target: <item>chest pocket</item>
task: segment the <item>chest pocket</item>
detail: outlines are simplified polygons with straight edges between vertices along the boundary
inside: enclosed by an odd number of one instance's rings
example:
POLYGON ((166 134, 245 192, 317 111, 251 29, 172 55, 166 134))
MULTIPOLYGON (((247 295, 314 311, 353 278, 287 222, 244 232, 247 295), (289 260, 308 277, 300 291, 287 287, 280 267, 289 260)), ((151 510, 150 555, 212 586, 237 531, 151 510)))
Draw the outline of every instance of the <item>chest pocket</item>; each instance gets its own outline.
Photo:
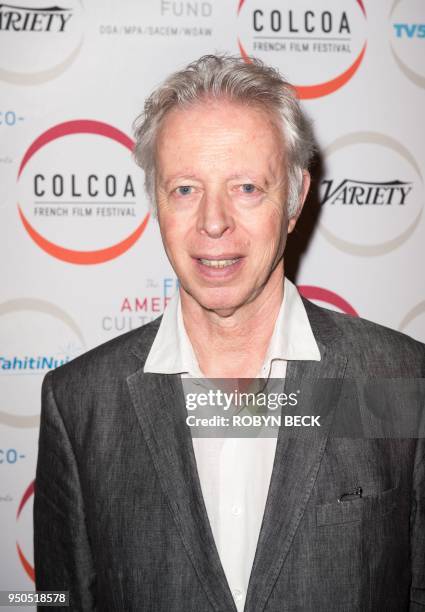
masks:
POLYGON ((346 523, 350 522, 377 519, 389 513, 396 507, 398 498, 401 493, 399 488, 393 488, 380 493, 368 495, 361 498, 343 502, 335 502, 323 504, 316 507, 316 522, 317 526, 346 523))

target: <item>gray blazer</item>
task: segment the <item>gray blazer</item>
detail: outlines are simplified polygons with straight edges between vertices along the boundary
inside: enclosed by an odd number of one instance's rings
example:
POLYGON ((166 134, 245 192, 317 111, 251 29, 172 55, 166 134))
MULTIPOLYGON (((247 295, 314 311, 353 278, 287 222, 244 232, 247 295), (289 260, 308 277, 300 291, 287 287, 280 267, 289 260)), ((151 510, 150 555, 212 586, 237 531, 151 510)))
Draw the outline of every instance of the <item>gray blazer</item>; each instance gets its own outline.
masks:
MULTIPOLYGON (((39 590, 70 590, 72 610, 163 612, 237 612, 213 539, 199 481, 179 375, 144 374, 143 365, 158 329, 159 320, 117 338, 85 354, 45 376, 34 506, 34 539, 36 586, 39 590)), ((327 432, 297 437, 280 428, 270 488, 245 604, 245 612, 425 612, 425 453, 423 439, 358 439, 330 436, 327 432), (341 504, 337 497, 360 484, 364 496, 341 504)), ((318 389, 303 401, 327 413, 327 424, 350 399, 344 391, 344 380, 366 378, 419 378, 425 375, 425 346, 399 333, 366 321, 328 311, 304 301, 322 357, 320 362, 289 362, 287 380, 335 379, 335 384, 318 389)), ((384 400, 391 403, 392 393, 384 400)))

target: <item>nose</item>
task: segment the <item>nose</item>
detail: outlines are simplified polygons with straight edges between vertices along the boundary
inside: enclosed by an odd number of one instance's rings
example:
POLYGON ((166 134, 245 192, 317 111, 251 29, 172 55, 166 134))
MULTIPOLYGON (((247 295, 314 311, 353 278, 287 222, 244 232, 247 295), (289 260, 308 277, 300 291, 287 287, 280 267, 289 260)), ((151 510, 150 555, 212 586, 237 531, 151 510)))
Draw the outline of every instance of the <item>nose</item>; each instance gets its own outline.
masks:
POLYGON ((219 194, 210 194, 204 193, 198 209, 197 229, 200 233, 212 238, 219 238, 225 234, 233 231, 235 225, 231 207, 231 203, 225 195, 219 194))

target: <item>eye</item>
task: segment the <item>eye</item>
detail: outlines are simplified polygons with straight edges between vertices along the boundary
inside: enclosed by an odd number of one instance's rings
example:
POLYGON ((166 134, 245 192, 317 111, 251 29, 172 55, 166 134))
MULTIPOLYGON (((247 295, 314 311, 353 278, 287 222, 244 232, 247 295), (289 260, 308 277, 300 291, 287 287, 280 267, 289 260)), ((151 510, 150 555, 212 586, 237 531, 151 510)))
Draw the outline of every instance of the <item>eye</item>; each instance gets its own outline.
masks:
POLYGON ((241 185, 242 192, 247 194, 254 193, 256 190, 256 186, 253 184, 248 183, 246 184, 241 185))
POLYGON ((175 191, 179 195, 184 196, 189 195, 192 193, 193 189, 193 187, 189 186, 178 186, 175 191))

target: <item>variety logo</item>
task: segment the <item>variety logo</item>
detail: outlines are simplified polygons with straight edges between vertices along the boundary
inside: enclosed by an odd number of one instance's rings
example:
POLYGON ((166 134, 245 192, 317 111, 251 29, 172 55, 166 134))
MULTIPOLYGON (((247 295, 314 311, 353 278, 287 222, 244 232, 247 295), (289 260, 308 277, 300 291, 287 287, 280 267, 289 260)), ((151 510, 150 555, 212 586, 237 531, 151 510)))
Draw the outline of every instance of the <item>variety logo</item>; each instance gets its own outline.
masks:
POLYGON ((45 6, 36 1, 20 0, 15 2, 0 3, 0 79, 16 84, 31 85, 46 82, 62 74, 75 60, 79 53, 83 42, 81 13, 82 9, 80 0, 68 0, 65 6, 45 6))
POLYGON ((138 296, 125 296, 121 299, 116 313, 104 315, 101 320, 101 326, 103 331, 114 334, 132 330, 146 324, 155 319, 162 314, 171 298, 177 291, 179 284, 176 278, 166 277, 159 280, 153 279, 147 279, 145 293, 138 296))
POLYGON ((305 285, 299 285, 298 289, 301 295, 306 298, 315 302, 319 302, 319 305, 324 304, 334 310, 353 316, 358 316, 357 311, 352 306, 352 305, 339 295, 332 291, 321 287, 305 285))
POLYGON ((424 53, 425 26, 424 17, 423 3, 412 0, 395 0, 392 6, 389 19, 390 25, 390 46, 392 55, 396 63, 405 76, 412 82, 421 88, 425 88, 425 67, 423 59, 424 53))
MULTIPOLYGON (((19 528, 21 523, 25 523, 25 529, 22 527, 21 531, 25 531, 26 539, 29 541, 28 534, 32 534, 32 513, 30 501, 33 497, 34 493, 34 480, 27 488, 24 493, 18 507, 16 520, 19 528)), ((35 573, 33 564, 29 561, 29 557, 34 555, 27 552, 31 546, 30 542, 26 541, 25 545, 17 539, 16 543, 17 551, 20 562, 25 572, 31 581, 35 583, 35 573)))
POLYGON ((36 7, 26 7, 9 4, 0 4, 0 31, 29 32, 64 32, 67 24, 73 15, 72 9, 64 8, 58 6, 42 8, 36 7))
POLYGON ((402 144, 383 134, 366 132, 343 136, 329 146, 325 151, 328 169, 325 177, 321 182, 321 202, 323 206, 319 229, 326 239, 335 247, 350 254, 368 256, 381 255, 389 252, 403 244, 412 234, 417 226, 423 210, 424 188, 422 173, 417 163, 411 154, 402 144), (347 177, 347 168, 352 169, 347 177))
POLYGON ((141 172, 134 163, 130 154, 134 143, 129 137, 115 127, 101 122, 89 120, 76 120, 56 125, 39 136, 26 151, 20 165, 18 175, 20 194, 19 215, 26 231, 33 241, 49 255, 66 262, 85 265, 102 263, 120 256, 133 246, 144 232, 149 219, 149 214, 143 191, 141 172))
POLYGON ((239 21, 238 36, 238 44, 242 57, 248 62, 250 55, 263 58, 268 64, 275 64, 295 86, 299 97, 304 99, 315 98, 333 93, 348 82, 356 72, 362 62, 366 49, 365 23, 366 11, 362 0, 323 0, 313 3, 309 0, 301 0, 295 3, 282 2, 277 5, 273 0, 239 0, 237 9, 239 21))
POLYGON ((328 203, 333 205, 337 204, 354 205, 404 205, 407 197, 413 189, 412 183, 395 180, 386 182, 359 181, 347 179, 344 179, 338 183, 329 179, 322 180, 322 205, 328 203))
POLYGON ((60 308, 49 302, 28 298, 13 300, 0 304, 0 330, 3 340, 0 358, 0 379, 1 397, 13 408, 0 410, 0 423, 12 427, 25 428, 39 426, 39 403, 41 379, 48 370, 67 362, 81 353, 85 347, 85 341, 79 328, 72 318, 60 308), (26 375, 26 385, 16 385, 16 375, 26 375), (28 415, 29 405, 32 409, 28 415), (15 333, 18 328, 20 333, 15 333))

